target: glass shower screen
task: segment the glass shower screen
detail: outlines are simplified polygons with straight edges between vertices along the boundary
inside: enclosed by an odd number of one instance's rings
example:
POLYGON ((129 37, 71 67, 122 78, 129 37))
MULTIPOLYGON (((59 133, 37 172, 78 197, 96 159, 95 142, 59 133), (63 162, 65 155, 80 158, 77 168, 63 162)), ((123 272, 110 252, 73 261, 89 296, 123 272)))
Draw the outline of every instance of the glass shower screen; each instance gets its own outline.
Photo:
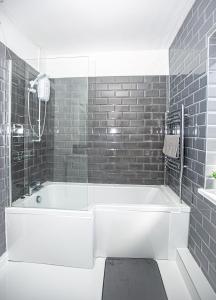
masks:
POLYGON ((88 57, 68 57, 40 59, 39 63, 35 60, 22 60, 14 56, 12 63, 11 129, 11 157, 12 201, 14 206, 41 208, 74 209, 88 209, 88 174, 87 145, 88 89, 89 61, 88 57), (46 95, 46 101, 40 101, 40 95, 46 95), (50 87, 49 93, 43 89, 50 87), (16 93, 20 93, 19 98, 16 93), (40 83, 40 92, 38 87, 40 83), (43 130, 43 121, 45 125, 43 130))

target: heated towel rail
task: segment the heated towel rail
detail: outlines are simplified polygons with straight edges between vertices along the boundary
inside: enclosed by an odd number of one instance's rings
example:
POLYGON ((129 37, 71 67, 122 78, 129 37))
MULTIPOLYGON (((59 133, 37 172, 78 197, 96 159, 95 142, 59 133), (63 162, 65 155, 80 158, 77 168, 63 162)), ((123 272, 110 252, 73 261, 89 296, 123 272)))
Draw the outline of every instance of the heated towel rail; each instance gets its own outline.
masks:
POLYGON ((166 181, 167 170, 169 169, 174 171, 178 173, 179 179, 179 195, 181 203, 182 201, 182 182, 184 166, 184 126, 185 118, 184 109, 184 105, 181 105, 181 108, 177 110, 165 113, 165 134, 169 134, 170 135, 174 134, 180 136, 179 143, 179 151, 178 156, 177 158, 173 158, 166 156, 165 157, 165 179, 166 181))

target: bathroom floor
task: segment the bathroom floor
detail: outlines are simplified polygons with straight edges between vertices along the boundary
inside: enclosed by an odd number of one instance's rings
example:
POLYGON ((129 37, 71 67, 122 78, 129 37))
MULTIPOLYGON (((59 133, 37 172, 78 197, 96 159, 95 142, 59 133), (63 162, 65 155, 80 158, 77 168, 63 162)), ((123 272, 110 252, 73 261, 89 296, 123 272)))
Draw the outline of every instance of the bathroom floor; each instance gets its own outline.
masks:
MULTIPOLYGON (((101 300, 102 292, 105 259, 100 258, 96 260, 94 269, 89 270, 38 264, 17 262, 9 262, 5 263, 0 266, 0 299, 5 300, 67 300, 101 300)), ((166 291, 169 300, 191 300, 190 296, 176 264, 174 261, 158 261, 158 264, 166 291)))

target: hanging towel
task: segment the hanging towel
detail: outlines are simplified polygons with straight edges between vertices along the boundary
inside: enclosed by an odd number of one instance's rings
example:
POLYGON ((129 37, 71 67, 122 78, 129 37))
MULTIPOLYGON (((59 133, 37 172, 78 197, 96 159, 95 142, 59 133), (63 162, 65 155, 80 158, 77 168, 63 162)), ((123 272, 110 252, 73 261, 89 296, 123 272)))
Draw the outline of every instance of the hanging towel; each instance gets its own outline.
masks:
POLYGON ((165 135, 164 143, 163 152, 166 156, 168 156, 172 158, 178 158, 179 156, 179 143, 180 135, 165 135))

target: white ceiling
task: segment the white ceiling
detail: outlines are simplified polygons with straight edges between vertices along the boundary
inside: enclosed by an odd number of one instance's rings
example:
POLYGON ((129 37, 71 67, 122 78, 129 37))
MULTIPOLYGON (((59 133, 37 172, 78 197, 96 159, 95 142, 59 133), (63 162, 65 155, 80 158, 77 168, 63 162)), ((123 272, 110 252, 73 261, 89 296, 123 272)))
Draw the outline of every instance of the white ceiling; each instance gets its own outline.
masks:
POLYGON ((196 0, 4 0, 4 3, 0 5, 4 12, 16 26, 23 33, 36 45, 47 51, 47 55, 74 54, 80 54, 116 51, 139 51, 155 49, 167 49, 170 45, 188 12, 195 1, 196 0))

